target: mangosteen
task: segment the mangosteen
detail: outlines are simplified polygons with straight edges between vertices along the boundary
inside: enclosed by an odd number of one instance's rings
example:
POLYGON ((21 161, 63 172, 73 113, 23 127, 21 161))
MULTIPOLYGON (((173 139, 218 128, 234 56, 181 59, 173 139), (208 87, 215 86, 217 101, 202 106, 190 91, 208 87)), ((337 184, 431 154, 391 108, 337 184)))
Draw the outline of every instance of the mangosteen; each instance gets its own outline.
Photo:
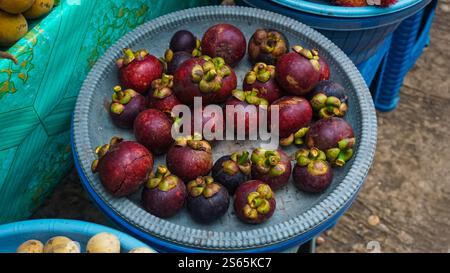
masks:
POLYGON ((158 155, 164 154, 170 147, 174 142, 172 135, 172 130, 173 120, 166 114, 158 110, 154 109, 149 109, 140 113, 136 119, 134 123, 134 133, 137 141, 145 146, 155 154, 158 155))
POLYGON ((190 181, 195 179, 198 177, 207 176, 210 172, 213 166, 213 161, 211 145, 207 141, 197 138, 185 137, 177 140, 173 146, 169 150, 166 157, 166 162, 168 167, 171 172, 179 177, 184 181, 190 181))
POLYGON ((297 96, 305 96, 319 83, 321 76, 321 66, 319 61, 320 59, 319 54, 317 50, 309 50, 298 45, 293 48, 294 52, 289 53, 284 55, 278 59, 276 67, 276 76, 278 83, 284 91, 297 96))
POLYGON ((131 89, 123 90, 119 85, 114 88, 114 93, 112 96, 112 101, 110 107, 110 115, 112 120, 114 124, 121 128, 128 129, 132 128, 135 119, 141 111, 142 112, 146 107, 146 101, 145 97, 131 89))
MULTIPOLYGON (((191 128, 192 132, 197 135, 206 140, 211 141, 218 140, 215 135, 219 135, 218 129, 220 128, 224 128, 223 113, 222 114, 222 115, 214 113, 207 113, 203 107, 202 112, 202 126, 200 130, 196 130, 195 125, 195 115, 191 115, 191 128), (205 126, 208 126, 207 131, 205 131, 205 126)), ((218 138, 223 137, 223 132, 221 133, 222 135, 218 138)))
POLYGON ((328 62, 323 57, 319 56, 320 72, 320 81, 326 81, 330 79, 330 68, 328 62))
POLYGON ((173 53, 170 49, 166 51, 164 59, 162 60, 165 65, 165 69, 167 74, 172 75, 174 75, 180 66, 186 61, 193 58, 192 54, 182 51, 177 52, 173 53))
MULTIPOLYGON (((283 145, 290 145, 294 140, 299 138, 298 134, 303 134, 305 129, 309 126, 312 120, 313 115, 313 111, 311 106, 309 102, 304 98, 298 97, 288 96, 290 97, 284 97, 276 101, 270 106, 269 111, 273 111, 277 106, 279 110, 279 136, 283 145), (297 134, 297 137, 294 136, 297 134)), ((271 118, 271 115, 268 116, 271 118)))
POLYGON ((173 216, 179 212, 183 208, 187 194, 186 187, 183 181, 176 176, 171 174, 165 166, 159 166, 156 173, 152 172, 150 176, 147 184, 142 193, 142 204, 147 211, 156 216, 162 218, 168 218, 173 216))
POLYGON ((210 224, 216 221, 226 214, 228 210, 230 199, 228 192, 225 187, 217 183, 215 183, 213 178, 208 176, 209 177, 199 177, 187 184, 187 208, 192 218, 196 221, 202 224, 210 224))
POLYGON ((245 37, 243 33, 236 27, 232 25, 223 23, 224 24, 218 24, 208 29, 204 35, 201 44, 202 53, 213 58, 220 57, 224 59, 226 64, 230 65, 232 67, 236 66, 243 58, 245 55, 247 46, 245 37))
POLYGON ((237 187, 248 180, 251 173, 251 163, 248 150, 241 153, 238 152, 228 156, 224 156, 217 161, 216 162, 212 170, 212 175, 214 180, 226 187, 230 195, 234 194, 237 187))
POLYGON ((267 65, 264 63, 257 63, 252 70, 248 72, 244 80, 243 87, 244 90, 251 90, 255 89, 259 91, 260 97, 265 99, 271 104, 275 101, 283 96, 283 92, 276 81, 275 76, 275 66, 271 65, 267 65))
POLYGON ((235 73, 230 67, 225 64, 224 59, 220 58, 214 58, 212 59, 207 56, 203 56, 200 58, 195 58, 184 62, 176 72, 174 78, 174 91, 179 100, 186 105, 192 105, 195 97, 202 97, 204 106, 213 103, 219 104, 226 101, 231 94, 232 90, 236 89, 237 83, 237 78, 235 73))
POLYGON ((200 46, 200 41, 196 38, 194 34, 187 30, 180 30, 175 33, 171 39, 169 48, 173 52, 186 52, 191 54, 194 53, 194 50, 199 50, 200 46))
MULTIPOLYGON (((236 89, 231 93, 234 95, 227 100, 226 105, 235 107, 242 106, 244 110, 245 114, 245 133, 247 137, 252 133, 258 133, 256 132, 250 132, 251 116, 252 112, 247 108, 256 106, 256 125, 255 129, 258 130, 259 120, 259 111, 263 109, 267 110, 269 104, 267 100, 261 97, 259 91, 255 89, 248 91, 244 91, 236 89)), ((240 117, 237 111, 229 112, 231 111, 226 111, 226 120, 232 119, 234 124, 235 133, 238 133, 238 123, 241 122, 240 117)))
POLYGON ((252 36, 249 42, 248 50, 249 54, 249 59, 253 64, 261 62, 271 65, 275 65, 279 57, 289 52, 289 44, 288 40, 284 34, 279 31, 271 29, 258 29, 252 36))
POLYGON ((128 89, 132 89, 141 94, 147 93, 150 88, 153 81, 162 77, 163 70, 163 66, 159 59, 154 56, 149 54, 147 50, 139 50, 135 52, 128 48, 123 50, 125 54, 122 58, 118 59, 116 63, 119 69, 119 78, 123 86, 128 89))
POLYGON ((344 88, 338 83, 331 81, 321 81, 316 87, 309 96, 311 104, 318 117, 322 118, 326 118, 334 116, 339 117, 344 117, 348 109, 348 97, 346 92, 344 88))
POLYGON ((152 171, 154 162, 153 155, 142 145, 136 142, 130 141, 124 141, 121 138, 113 137, 109 144, 97 147, 95 151, 98 159, 92 162, 92 171, 99 174, 100 180, 107 191, 116 197, 125 197, 137 191, 145 182, 149 173, 152 171))
POLYGON ((328 118, 322 119, 314 123, 310 128, 306 137, 306 142, 309 148, 317 148, 325 152, 328 161, 336 166, 342 167, 353 157, 353 148, 355 144, 355 138, 353 129, 350 124, 340 118, 332 117, 328 118))
POLYGON ((288 184, 291 175, 292 169, 291 160, 282 150, 278 150, 274 151, 258 148, 253 151, 251 158, 252 165, 251 170, 252 179, 256 179, 268 184, 273 190, 277 190, 288 184))
POLYGON ((165 113, 171 113, 173 108, 181 103, 175 95, 172 89, 173 87, 173 76, 163 74, 162 78, 157 80, 153 81, 152 86, 152 91, 148 97, 148 104, 149 108, 153 108, 165 113))
POLYGON ((297 163, 293 171, 293 176, 294 184, 299 190, 310 193, 322 193, 329 187, 332 182, 333 178, 333 172, 331 167, 327 160, 325 153, 316 148, 309 149, 301 149, 297 152, 295 156, 297 163))
POLYGON ((244 222, 250 224, 260 224, 270 219, 274 214, 276 207, 276 203, 275 196, 270 186, 261 181, 255 180, 251 180, 240 185, 236 190, 234 204, 234 210, 239 219, 244 222))

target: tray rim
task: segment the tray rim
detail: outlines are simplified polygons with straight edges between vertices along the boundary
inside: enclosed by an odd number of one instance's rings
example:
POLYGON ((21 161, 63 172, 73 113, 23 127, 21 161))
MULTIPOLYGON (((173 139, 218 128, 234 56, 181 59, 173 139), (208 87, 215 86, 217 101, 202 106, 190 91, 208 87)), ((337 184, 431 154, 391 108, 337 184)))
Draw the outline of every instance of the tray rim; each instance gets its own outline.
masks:
POLYGON ((177 225, 150 215, 153 230, 140 226, 136 223, 129 222, 134 226, 146 232, 150 235, 166 241, 200 249, 227 250, 240 250, 268 246, 293 239, 307 232, 324 223, 343 208, 347 202, 356 196, 366 177, 373 160, 376 145, 377 125, 374 105, 366 84, 355 66, 341 50, 325 37, 300 22, 281 15, 259 9, 243 7, 209 6, 178 11, 152 20, 126 35, 113 45, 96 63, 83 84, 77 100, 73 121, 73 133, 74 151, 77 155, 76 160, 79 160, 82 173, 95 192, 108 207, 123 219, 130 220, 112 206, 108 201, 112 197, 104 196, 95 189, 87 163, 87 153, 81 154, 77 151, 90 151, 88 145, 81 138, 89 135, 87 121, 83 123, 82 113, 88 116, 89 95, 92 94, 100 79, 97 75, 101 74, 106 71, 112 57, 119 54, 122 48, 132 45, 141 40, 147 34, 165 25, 177 22, 186 18, 219 16, 232 18, 234 16, 268 20, 290 29, 301 29, 304 35, 321 44, 326 44, 331 55, 341 65, 341 69, 346 72, 350 82, 358 90, 357 97, 362 110, 360 118, 361 125, 361 142, 354 161, 345 177, 331 194, 308 211, 288 221, 271 226, 259 228, 247 231, 225 232, 214 232, 221 240, 214 240, 207 236, 210 231, 191 228, 177 225), (253 234, 268 234, 277 233, 263 243, 252 240, 244 243, 235 238, 242 238, 246 233, 253 234), (198 236, 203 233, 207 239, 200 243, 190 243, 185 237, 198 236), (173 230, 172 234, 158 234, 157 229, 162 226, 169 227, 173 230), (178 236, 180 232, 186 236, 178 236))

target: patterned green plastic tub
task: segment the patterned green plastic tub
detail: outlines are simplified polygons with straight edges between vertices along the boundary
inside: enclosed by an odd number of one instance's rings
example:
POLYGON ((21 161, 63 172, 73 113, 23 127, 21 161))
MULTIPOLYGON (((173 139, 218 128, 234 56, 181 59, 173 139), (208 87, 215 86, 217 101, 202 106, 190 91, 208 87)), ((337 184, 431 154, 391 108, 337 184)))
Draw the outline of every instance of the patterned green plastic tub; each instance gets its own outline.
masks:
POLYGON ((8 51, 13 54, 20 60, 18 66, 7 60, 0 60, 0 224, 20 220, 29 217, 56 185, 68 172, 73 167, 70 145, 70 121, 76 98, 85 77, 99 56, 117 40, 132 29, 151 19, 170 12, 190 7, 204 5, 217 2, 204 0, 61 0, 59 5, 42 21, 35 26, 25 37, 8 51))

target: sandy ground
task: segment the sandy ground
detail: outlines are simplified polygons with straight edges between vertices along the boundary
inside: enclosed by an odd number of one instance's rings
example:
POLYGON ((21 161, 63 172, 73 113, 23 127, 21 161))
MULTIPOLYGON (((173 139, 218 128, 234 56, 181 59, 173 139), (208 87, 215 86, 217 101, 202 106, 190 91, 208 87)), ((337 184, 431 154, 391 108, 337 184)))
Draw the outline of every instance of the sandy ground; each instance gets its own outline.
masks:
MULTIPOLYGON (((450 0, 441 0, 431 35, 431 44, 406 78, 402 91, 401 101, 398 108, 390 113, 378 113, 379 121, 379 135, 377 152, 375 162, 364 187, 357 200, 348 212, 344 215, 335 228, 326 233, 322 238, 325 242, 318 247, 318 252, 367 252, 375 249, 384 252, 450 252, 450 246, 450 132, 450 52, 447 46, 450 42, 450 0)), ((81 186, 74 170, 57 188, 47 201, 33 217, 38 218, 65 218, 78 219, 101 223, 109 223, 90 201, 81 186)))

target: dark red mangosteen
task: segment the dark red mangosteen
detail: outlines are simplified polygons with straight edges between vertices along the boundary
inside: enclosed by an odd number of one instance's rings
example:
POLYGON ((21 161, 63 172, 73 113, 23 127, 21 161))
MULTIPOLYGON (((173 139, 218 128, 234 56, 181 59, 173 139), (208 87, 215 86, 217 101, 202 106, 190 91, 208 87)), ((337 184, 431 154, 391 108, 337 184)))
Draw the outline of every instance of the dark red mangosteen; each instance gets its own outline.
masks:
POLYGON ((319 62, 320 58, 317 50, 309 50, 300 46, 294 46, 294 52, 289 53, 284 55, 278 59, 276 67, 276 76, 278 83, 284 91, 297 96, 305 96, 319 83, 321 76, 321 67, 319 62))
MULTIPOLYGON (((295 97, 292 96, 288 97, 284 97, 274 102, 269 109, 269 111, 274 111, 278 106, 279 112, 279 134, 282 144, 286 145, 290 145, 294 140, 295 134, 301 134, 310 124, 312 120, 313 115, 313 111, 311 106, 309 102, 305 99, 300 97, 295 97), (291 139, 291 143, 284 143, 289 141, 291 139)), ((271 114, 269 114, 269 118, 271 118, 271 114)))
POLYGON ((310 95, 310 102, 316 114, 320 118, 327 118, 335 116, 338 117, 344 117, 348 110, 348 97, 345 89, 339 84, 335 82, 331 81, 321 81, 316 87, 310 95))
POLYGON ((228 210, 230 199, 228 192, 221 184, 215 183, 213 178, 208 176, 209 177, 199 177, 187 184, 188 197, 187 198, 187 208, 192 218, 196 221, 202 224, 210 224, 216 221, 226 214, 228 210))
POLYGON ((136 138, 138 142, 142 144, 152 151, 154 154, 159 155, 164 154, 170 147, 174 142, 172 136, 172 132, 173 120, 166 114, 158 110, 154 109, 149 109, 140 113, 136 119, 134 125, 134 133, 136 138))
POLYGON ((202 126, 200 130, 196 130, 195 125, 195 115, 191 115, 191 129, 194 134, 201 136, 204 140, 212 141, 222 139, 224 132, 219 132, 219 128, 224 128, 223 111, 221 107, 222 114, 214 112, 215 113, 209 113, 205 111, 205 107, 202 110, 202 126), (219 135, 219 138, 216 138, 216 135, 219 135))
POLYGON ((203 37, 201 44, 202 53, 213 58, 216 57, 220 57, 224 59, 226 63, 232 67, 236 66, 243 58, 245 55, 247 46, 245 37, 243 33, 236 27, 232 25, 228 24, 218 24, 213 26, 207 30, 203 37))
POLYGON ((254 150, 251 156, 252 168, 252 178, 262 181, 270 186, 273 190, 277 190, 288 184, 291 175, 292 169, 291 161, 289 157, 281 150, 272 151, 259 148, 254 150))
POLYGON ((159 59, 154 56, 149 54, 146 50, 141 50, 134 52, 128 48, 124 50, 125 55, 116 62, 119 69, 119 78, 123 86, 128 89, 132 89, 141 94, 146 94, 151 87, 153 81, 160 78, 163 72, 163 66, 159 59))
POLYGON ((163 61, 165 65, 166 73, 170 75, 174 75, 180 66, 185 62, 190 59, 194 58, 192 54, 182 51, 177 52, 173 53, 172 51, 168 50, 166 53, 163 61))
POLYGON ((275 65, 278 59, 283 55, 289 52, 289 44, 288 40, 285 35, 281 32, 276 30, 270 29, 258 29, 253 35, 250 40, 248 50, 250 60, 253 64, 261 62, 271 65, 275 65))
POLYGON ((200 46, 200 41, 196 38, 194 34, 187 30, 180 30, 175 33, 171 39, 169 48, 173 52, 184 52, 191 53, 189 54, 195 53, 194 50, 199 50, 200 46))
POLYGON ((245 223, 252 224, 260 224, 270 219, 274 214, 276 207, 276 203, 275 196, 270 186, 261 181, 255 180, 251 180, 240 185, 236 190, 234 204, 234 210, 239 219, 245 223))
POLYGON ((327 61, 323 57, 319 57, 320 71, 320 81, 326 81, 330 79, 331 74, 329 65, 327 61))
POLYGON ((153 108, 165 113, 171 113, 173 108, 181 103, 175 95, 172 89, 173 87, 173 76, 163 74, 162 78, 154 81, 152 84, 152 92, 149 93, 148 100, 148 104, 149 108, 153 108))
POLYGON ((314 123, 310 128, 306 138, 307 145, 311 148, 317 148, 325 152, 327 157, 327 160, 334 165, 342 167, 353 157, 353 148, 355 144, 355 139, 354 132, 350 124, 340 118, 332 117, 330 118, 322 119, 314 123))
POLYGON ((146 101, 145 97, 131 89, 123 90, 119 85, 114 88, 114 93, 112 96, 112 101, 110 107, 110 113, 112 120, 114 124, 121 128, 128 129, 132 128, 135 119, 139 113, 146 109, 146 101))
POLYGON ((249 153, 248 151, 245 151, 241 153, 234 153, 228 156, 224 156, 217 161, 216 162, 212 170, 212 175, 215 181, 221 184, 226 187, 230 195, 234 194, 237 187, 248 180, 251 173, 251 163, 249 153))
POLYGON ((222 58, 216 58, 212 59, 206 56, 202 56, 201 58, 190 59, 182 64, 175 74, 174 79, 174 90, 176 95, 181 102, 187 105, 193 105, 194 99, 196 97, 202 97, 204 106, 213 103, 217 104, 225 102, 231 94, 232 90, 236 89, 237 83, 237 78, 235 72, 228 66, 227 66, 222 58))
POLYGON ((210 172, 213 166, 213 161, 211 145, 207 141, 196 138, 195 139, 187 137, 189 138, 182 138, 178 139, 168 152, 166 158, 167 166, 171 172, 179 177, 184 181, 190 181, 195 179, 198 177, 207 176, 210 172))
POLYGON ((179 212, 183 208, 187 194, 186 187, 183 181, 176 176, 171 174, 165 166, 159 166, 156 173, 151 173, 147 184, 142 193, 142 203, 145 209, 152 214, 161 218, 168 218, 173 216, 179 212))
POLYGON ((297 163, 293 171, 293 176, 294 184, 299 190, 310 193, 321 193, 325 191, 331 184, 333 179, 333 173, 332 169, 330 165, 327 161, 325 153, 316 148, 309 149, 300 149, 295 155, 297 163))
POLYGON ((260 97, 265 99, 271 104, 275 101, 283 96, 283 92, 276 81, 275 76, 275 66, 271 65, 267 65, 264 63, 257 63, 254 67, 246 76, 244 80, 243 87, 244 90, 251 90, 255 89, 259 91, 260 97))
MULTIPOLYGON (((232 93, 234 95, 227 100, 226 105, 235 107, 242 106, 243 108, 242 112, 245 114, 245 133, 247 137, 250 133, 250 127, 252 115, 251 113, 254 112, 256 115, 255 125, 254 129, 258 130, 259 120, 259 112, 263 109, 267 110, 269 104, 267 100, 261 97, 259 91, 255 89, 248 91, 244 91, 235 89, 232 93), (256 111, 252 111, 248 107, 255 107, 256 111)), ((225 120, 233 120, 235 131, 236 134, 238 131, 238 124, 242 119, 237 108, 235 112, 227 111, 226 112, 225 120)), ((251 132, 256 134, 257 132, 251 132)))
POLYGON ((99 158, 92 163, 92 171, 99 174, 100 181, 109 193, 116 197, 125 197, 137 191, 145 182, 149 173, 152 171, 154 162, 152 154, 142 145, 136 142, 128 141, 124 141, 121 138, 113 137, 109 144, 97 147, 95 152, 99 158))

